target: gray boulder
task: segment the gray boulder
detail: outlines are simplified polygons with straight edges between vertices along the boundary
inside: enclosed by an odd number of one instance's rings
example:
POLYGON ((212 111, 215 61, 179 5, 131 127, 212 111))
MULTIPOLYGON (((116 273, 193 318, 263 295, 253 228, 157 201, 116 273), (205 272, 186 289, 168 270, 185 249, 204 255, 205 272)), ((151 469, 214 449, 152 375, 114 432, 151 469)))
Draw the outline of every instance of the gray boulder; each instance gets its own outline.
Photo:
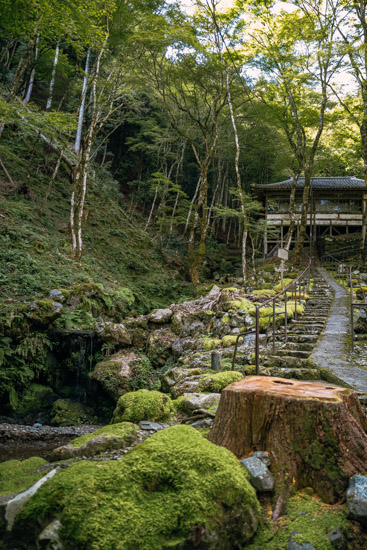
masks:
POLYGON ((148 317, 149 321, 155 323, 159 324, 163 324, 169 322, 171 319, 173 315, 173 311, 171 309, 167 308, 165 309, 158 309, 151 312, 148 317))
POLYGON ((195 410, 200 409, 208 409, 212 407, 217 407, 219 403, 220 397, 220 393, 211 393, 207 394, 199 393, 185 393, 184 396, 188 398, 182 403, 182 408, 185 412, 189 414, 195 410))
POLYGON ((265 492, 274 490, 274 478, 272 474, 263 461, 256 457, 252 456, 240 461, 242 465, 246 468, 250 475, 250 481, 253 486, 260 492, 265 492))
POLYGON ((360 475, 354 475, 350 480, 349 487, 347 491, 347 503, 350 517, 366 525, 367 525, 367 477, 360 475))
POLYGON ((120 323, 119 324, 110 322, 102 321, 96 323, 94 328, 99 337, 104 341, 110 343, 114 345, 131 345, 131 337, 129 333, 124 324, 120 323))
POLYGON ((63 550, 63 546, 60 540, 59 536, 59 532, 62 526, 61 522, 57 519, 56 519, 45 527, 41 533, 38 539, 38 547, 41 550, 63 550))
POLYGON ((254 457, 259 459, 266 465, 264 466, 270 467, 271 462, 268 454, 266 451, 254 451, 252 457, 254 457))

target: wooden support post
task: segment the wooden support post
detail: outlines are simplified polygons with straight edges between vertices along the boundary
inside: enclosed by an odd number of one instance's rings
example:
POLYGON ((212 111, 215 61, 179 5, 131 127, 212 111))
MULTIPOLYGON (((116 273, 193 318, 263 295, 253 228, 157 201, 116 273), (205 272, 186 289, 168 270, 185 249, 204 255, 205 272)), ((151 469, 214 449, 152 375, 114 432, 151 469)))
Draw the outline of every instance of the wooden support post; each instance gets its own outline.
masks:
POLYGON ((264 250, 263 254, 264 258, 267 256, 268 252, 268 248, 267 231, 267 216, 265 219, 264 242, 264 250))
POLYGON ((281 248, 283 248, 283 241, 284 237, 283 226, 283 220, 281 220, 281 248))

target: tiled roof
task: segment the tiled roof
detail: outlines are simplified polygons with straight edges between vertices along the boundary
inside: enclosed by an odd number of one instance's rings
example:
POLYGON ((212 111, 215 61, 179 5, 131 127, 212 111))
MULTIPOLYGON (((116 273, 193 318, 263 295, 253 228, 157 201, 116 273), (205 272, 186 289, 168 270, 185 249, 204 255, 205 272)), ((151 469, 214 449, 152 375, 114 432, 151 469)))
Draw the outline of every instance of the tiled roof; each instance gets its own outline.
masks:
MULTIPOLYGON (((312 189, 319 190, 359 190, 367 188, 364 181, 353 176, 349 176, 347 177, 311 177, 311 185, 312 189)), ((253 186, 254 190, 270 191, 273 190, 286 190, 291 189, 293 178, 288 179, 280 182, 269 184, 254 184, 253 186)), ((297 189, 302 189, 304 186, 304 177, 300 177, 297 183, 297 189)))

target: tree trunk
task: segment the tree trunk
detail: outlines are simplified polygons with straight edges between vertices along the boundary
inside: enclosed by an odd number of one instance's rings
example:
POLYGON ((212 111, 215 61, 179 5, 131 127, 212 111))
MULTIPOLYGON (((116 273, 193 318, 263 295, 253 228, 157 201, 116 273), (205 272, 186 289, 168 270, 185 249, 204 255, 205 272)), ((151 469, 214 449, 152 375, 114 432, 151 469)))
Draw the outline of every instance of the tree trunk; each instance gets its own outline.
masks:
POLYGON ((222 393, 217 414, 209 439, 214 443, 230 449, 239 459, 257 450, 268 451, 271 462, 271 468, 275 478, 277 493, 288 494, 293 490, 310 487, 326 502, 334 503, 343 495, 350 477, 366 470, 367 458, 367 420, 360 406, 356 393, 351 390, 336 386, 319 384, 276 378, 252 376, 226 387, 222 393))
MULTIPOLYGON (((29 103, 29 102, 31 98, 33 88, 35 73, 35 65, 32 69, 28 85, 27 91, 23 100, 24 105, 25 104, 29 103)), ((39 38, 39 34, 37 34, 36 42, 35 47, 34 63, 36 64, 38 57, 39 52, 38 48, 39 38)))
MULTIPOLYGON (((295 258, 294 260, 296 265, 300 263, 303 248, 306 235, 308 210, 309 197, 311 182, 312 166, 307 167, 309 168, 305 168, 304 175, 304 186, 302 198, 302 204, 301 217, 300 230, 296 244, 295 249, 295 258)), ((311 252, 311 246, 310 248, 310 254, 311 252)))
POLYGON ((290 197, 289 205, 289 209, 290 223, 288 233, 286 238, 286 242, 285 249, 289 251, 292 240, 293 235, 295 228, 295 200, 297 184, 299 177, 300 171, 294 173, 293 178, 290 197))
POLYGON ((78 125, 76 134, 76 138, 74 146, 75 153, 79 153, 80 149, 82 132, 84 114, 85 106, 86 92, 88 79, 89 67, 90 53, 90 49, 88 49, 85 65, 82 90, 81 102, 79 110, 78 121, 78 125))
POLYGON ((49 94, 46 105, 46 111, 50 110, 52 105, 53 92, 54 88, 55 79, 57 66, 58 64, 59 51, 60 47, 60 38, 57 43, 55 53, 51 78, 49 88, 49 94))

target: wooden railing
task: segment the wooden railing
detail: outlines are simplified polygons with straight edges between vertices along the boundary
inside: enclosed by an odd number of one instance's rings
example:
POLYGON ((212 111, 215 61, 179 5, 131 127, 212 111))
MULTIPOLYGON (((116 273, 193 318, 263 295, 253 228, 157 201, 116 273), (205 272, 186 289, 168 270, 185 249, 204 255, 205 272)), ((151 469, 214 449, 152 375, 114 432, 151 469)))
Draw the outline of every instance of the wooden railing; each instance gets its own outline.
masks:
MULTIPOLYGON (((288 300, 287 293, 291 292, 291 300, 295 302, 295 318, 297 318, 297 295, 298 293, 299 303, 301 303, 301 297, 305 298, 306 293, 310 287, 311 259, 307 266, 301 274, 290 284, 273 297, 256 306, 255 331, 255 356, 256 374, 259 375, 260 349, 260 310, 264 307, 271 305, 273 310, 269 315, 267 330, 268 333, 270 320, 272 320, 272 330, 273 352, 275 349, 275 333, 276 325, 275 320, 276 314, 284 313, 285 341, 287 341, 288 330, 287 313, 287 304, 288 300), (284 294, 284 312, 276 312, 276 304, 277 300, 281 299, 284 294)), ((266 340, 268 339, 268 335, 266 332, 266 340)))
POLYGON ((238 335, 236 340, 232 364, 233 371, 237 352, 238 343, 240 338, 253 334, 255 335, 255 355, 256 375, 259 375, 260 351, 260 309, 271 304, 273 310, 269 315, 265 338, 267 344, 269 328, 272 327, 272 343, 273 351, 275 351, 275 338, 276 326, 275 319, 276 315, 284 314, 285 342, 287 341, 288 331, 287 306, 288 300, 287 293, 291 293, 290 301, 294 300, 295 308, 294 312, 295 320, 297 317, 297 296, 301 305, 301 298, 305 299, 307 291, 308 293, 310 286, 311 259, 308 264, 301 274, 286 287, 273 297, 265 301, 260 304, 256 305, 255 330, 245 332, 238 335), (284 311, 276 312, 276 303, 284 294, 284 311))

